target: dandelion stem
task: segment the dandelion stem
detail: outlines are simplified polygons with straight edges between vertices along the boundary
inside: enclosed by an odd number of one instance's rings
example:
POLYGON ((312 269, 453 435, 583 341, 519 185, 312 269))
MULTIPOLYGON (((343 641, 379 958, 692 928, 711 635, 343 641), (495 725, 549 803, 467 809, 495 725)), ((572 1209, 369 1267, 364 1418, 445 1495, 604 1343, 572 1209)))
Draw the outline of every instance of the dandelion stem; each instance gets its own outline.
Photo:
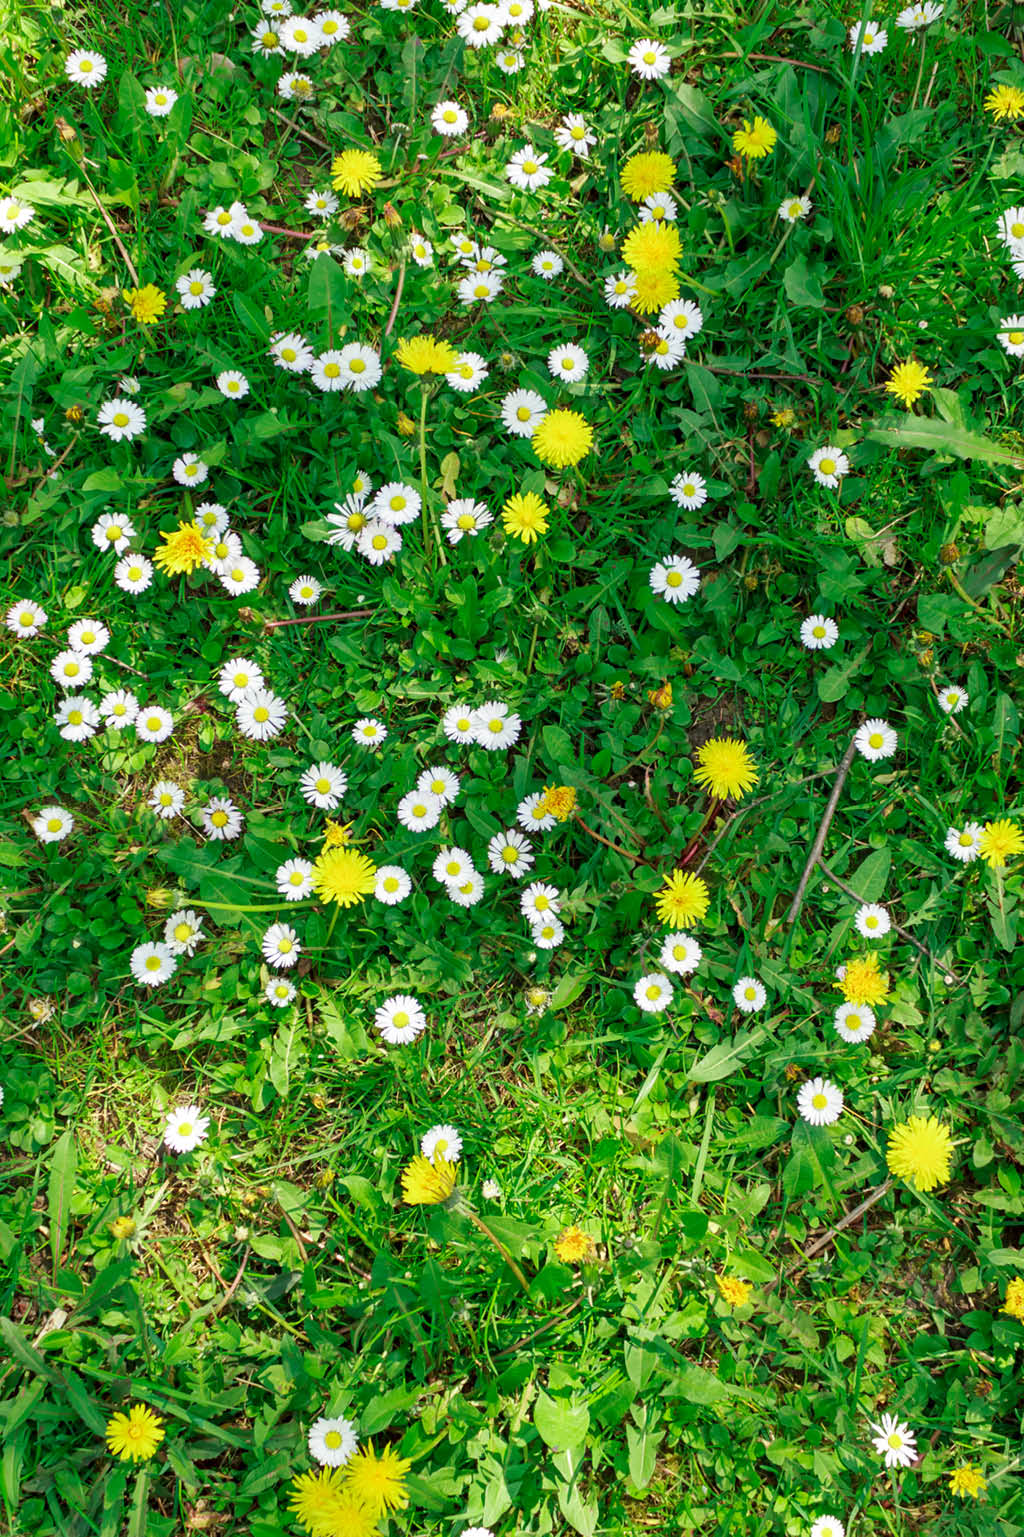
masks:
POLYGON ((493 1232, 471 1207, 465 1205, 462 1209, 464 1213, 477 1228, 498 1250, 521 1285, 525 1292, 529 1293, 529 1285, 523 1272, 508 1250, 493 1232))
POLYGON ((646 864, 653 867, 652 862, 641 855, 632 852, 606 838, 586 824, 577 812, 573 820, 591 837, 632 862, 646 864))

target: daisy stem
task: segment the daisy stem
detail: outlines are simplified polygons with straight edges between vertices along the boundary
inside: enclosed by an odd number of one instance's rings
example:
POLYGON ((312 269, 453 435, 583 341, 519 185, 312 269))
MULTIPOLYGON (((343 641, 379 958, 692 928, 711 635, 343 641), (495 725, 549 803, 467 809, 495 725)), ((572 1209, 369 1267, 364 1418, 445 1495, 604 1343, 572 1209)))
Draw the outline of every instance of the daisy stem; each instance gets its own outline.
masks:
POLYGON ((477 1228, 498 1250, 521 1285, 525 1292, 529 1293, 529 1285, 523 1272, 504 1245, 487 1225, 471 1207, 463 1206, 463 1212, 477 1228))
MULTIPOLYGON (((286 899, 282 898, 280 902, 273 904, 250 904, 211 902, 204 902, 197 899, 192 899, 192 906, 206 910, 221 910, 231 912, 277 912, 286 904, 286 899)), ((299 903, 287 903, 288 911, 313 904, 303 902, 299 903)))
POLYGON ((679 867, 683 868, 690 863, 696 854, 704 836, 716 817, 722 802, 712 797, 708 811, 698 831, 685 850, 679 862, 679 867))

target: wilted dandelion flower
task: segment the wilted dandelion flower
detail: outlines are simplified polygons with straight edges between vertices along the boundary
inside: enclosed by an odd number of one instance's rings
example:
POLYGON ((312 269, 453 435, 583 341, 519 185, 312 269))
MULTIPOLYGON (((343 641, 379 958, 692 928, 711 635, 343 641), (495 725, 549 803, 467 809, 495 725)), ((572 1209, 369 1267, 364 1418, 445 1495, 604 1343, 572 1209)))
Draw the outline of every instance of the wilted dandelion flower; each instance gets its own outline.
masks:
POLYGON ((952 1139, 948 1130, 935 1116, 923 1117, 915 1115, 895 1127, 890 1136, 886 1153, 887 1166, 892 1174, 907 1181, 920 1191, 926 1192, 949 1180, 953 1151, 952 1139))
POLYGON ((350 149, 342 152, 332 160, 331 179, 333 188, 350 197, 357 197, 373 189, 382 176, 381 163, 376 155, 361 149, 350 149))
POLYGON ((144 1461, 153 1457, 159 1445, 164 1438, 163 1419, 144 1404, 132 1404, 127 1414, 120 1412, 114 1414, 107 1423, 105 1433, 106 1443, 111 1453, 122 1460, 131 1461, 144 1461))

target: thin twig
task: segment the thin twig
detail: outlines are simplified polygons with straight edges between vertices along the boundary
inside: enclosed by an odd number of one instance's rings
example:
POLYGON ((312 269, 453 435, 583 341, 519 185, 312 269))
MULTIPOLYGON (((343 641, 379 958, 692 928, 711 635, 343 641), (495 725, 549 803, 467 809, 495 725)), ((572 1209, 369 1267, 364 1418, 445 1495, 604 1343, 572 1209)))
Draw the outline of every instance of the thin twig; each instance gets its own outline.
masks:
POLYGON ((108 213, 102 204, 82 164, 75 162, 100 215, 112 236, 136 288, 139 286, 138 274, 114 224, 108 213))
POLYGON ((221 1312, 230 1302, 240 1285, 250 1256, 252 1251, 250 1246, 246 1245, 238 1270, 230 1286, 213 1310, 215 1314, 221 1312))
MULTIPOLYGON (((893 923, 892 927, 899 936, 914 947, 934 965, 941 968, 948 982, 958 985, 963 985, 965 979, 959 977, 949 968, 939 962, 933 952, 906 929, 897 924, 893 923)), ((829 881, 850 898, 860 904, 865 900, 841 879, 832 870, 819 855, 817 862, 818 867, 829 881)))
POLYGON ((286 113, 276 108, 271 108, 272 114, 290 126, 292 131, 303 137, 318 147, 330 152, 331 146, 322 139, 301 128, 290 119, 286 113))
POLYGON ((856 738, 852 737, 838 768, 830 797, 796 891, 785 920, 790 925, 795 923, 802 906, 807 886, 814 869, 820 858, 831 822, 836 811, 845 781, 851 768, 856 751, 856 738))
POLYGON ((284 619, 268 620, 264 622, 264 630, 269 631, 280 627, 308 625, 338 620, 337 621, 371 617, 377 610, 362 609, 354 611, 340 611, 322 615, 297 617, 284 619))
POLYGON ((812 1258, 829 1245, 836 1236, 858 1220, 892 1188, 892 1178, 887 1178, 878 1186, 868 1196, 804 1250, 799 1259, 785 1271, 783 1277, 778 1277, 765 1288, 770 1292, 783 1278, 788 1279, 803 1267, 812 1258))

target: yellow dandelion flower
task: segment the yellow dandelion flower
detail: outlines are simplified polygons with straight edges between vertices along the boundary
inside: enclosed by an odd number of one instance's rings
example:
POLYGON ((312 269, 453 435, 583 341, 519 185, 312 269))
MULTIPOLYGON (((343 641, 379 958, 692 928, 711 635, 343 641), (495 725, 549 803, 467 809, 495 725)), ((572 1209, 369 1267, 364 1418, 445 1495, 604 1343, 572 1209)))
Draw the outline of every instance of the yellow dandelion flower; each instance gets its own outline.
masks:
POLYGON ((116 1218, 110 1225, 110 1230, 113 1237, 118 1240, 126 1240, 134 1236, 136 1229, 135 1220, 129 1216, 123 1215, 116 1218))
POLYGON ((1007 863, 1007 859, 1024 851, 1024 834, 1017 824, 1007 819, 986 822, 978 841, 979 852, 991 868, 1001 868, 1007 863))
POLYGON ((649 314, 661 309, 668 303, 679 297, 681 291, 679 281, 675 273, 669 270, 650 269, 642 273, 635 274, 632 308, 641 314, 649 314))
POLYGON ((698 749, 696 756, 698 767, 694 775, 695 783, 709 792, 714 799, 740 798, 758 783, 758 775, 745 742, 730 738, 714 738, 698 749))
POLYGON ((132 1404, 128 1413, 115 1413, 107 1423, 105 1437, 110 1452, 122 1460, 133 1461, 144 1461, 153 1457, 160 1443, 164 1438, 163 1419, 143 1404, 132 1404))
POLYGON ((873 1007, 882 1004, 889 995, 889 973, 880 972, 878 953, 872 952, 865 955, 853 958, 845 964, 844 974, 837 984, 847 1002, 860 1006, 867 1005, 873 1007))
POLYGON ((433 1162, 422 1155, 416 1155, 404 1169, 401 1178, 403 1198, 406 1204, 440 1204, 450 1197, 455 1187, 457 1166, 439 1155, 433 1162))
POLYGON ((382 176, 382 169, 378 156, 361 149, 348 149, 335 157, 331 166, 331 179, 333 188, 350 197, 356 197, 373 189, 382 176))
POLYGON ((385 1447, 378 1458, 370 1441, 352 1457, 345 1469, 347 1489, 377 1517, 388 1511, 404 1509, 408 1502, 405 1484, 405 1475, 411 1465, 411 1460, 400 1457, 391 1447, 385 1447))
POLYGON ((676 870, 666 877, 663 887, 656 893, 656 910, 659 920, 673 929, 684 929, 691 923, 703 919, 707 912, 710 900, 709 889, 702 878, 681 870, 676 870))
POLYGON ((978 1499, 988 1485, 979 1466, 966 1464, 952 1470, 949 1475, 949 1485, 951 1493, 960 1498, 971 1498, 978 1499))
POLYGON ((436 338, 428 332, 412 338, 400 340, 395 353, 396 359, 402 367, 417 375, 428 373, 444 374, 451 371, 457 363, 459 354, 448 342, 436 338))
POLYGON ((532 444, 537 456, 543 464, 556 468, 573 467, 589 452, 593 442, 594 430, 580 413, 560 408, 549 411, 535 429, 532 436, 532 444))
POLYGON ((343 1474, 340 1468, 324 1467, 315 1472, 310 1472, 296 1476, 293 1480, 288 1503, 289 1509, 300 1525, 309 1533, 317 1537, 329 1529, 329 1524, 342 1494, 343 1474))
POLYGON ((732 137, 732 145, 736 152, 746 159, 757 159, 764 158, 772 152, 777 141, 777 131, 763 116, 755 115, 752 122, 743 118, 740 128, 735 131, 732 137))
POLYGON ((354 906, 375 889, 376 867, 368 857, 354 849, 341 846, 325 847, 313 865, 313 890, 322 902, 333 902, 344 908, 354 906))
POLYGON ((322 853, 335 848, 347 846, 351 841, 351 824, 342 824, 328 818, 325 823, 324 839, 321 851, 322 853))
POLYGON ((154 564, 161 570, 171 575, 190 573, 211 556, 214 549, 214 543, 195 522, 182 521, 172 532, 161 534, 165 544, 154 554, 154 564))
POLYGON ((1018 1320, 1024 1321, 1024 1278, 1015 1275, 1008 1284, 1005 1301, 1001 1311, 1018 1320))
POLYGON ((651 705, 660 710, 667 711, 673 706, 673 691, 671 682, 667 681, 655 689, 647 691, 646 698, 651 705))
POLYGON ((152 325, 163 315, 167 305, 167 295, 153 284, 148 284, 143 287, 123 291, 123 298, 128 305, 133 317, 142 324, 152 325))
POLYGON ((681 257, 681 243, 678 230, 674 224, 653 221, 638 226, 623 240, 622 255, 629 268, 639 276, 648 270, 675 271, 681 257))
POLYGON ((675 181, 676 167, 670 156, 662 152, 646 152, 632 156, 622 167, 620 179, 623 192, 634 201, 639 201, 648 196, 669 191, 675 181))
POLYGON ((557 821, 564 822, 574 813, 577 803, 577 792, 573 787, 562 785, 553 785, 544 788, 541 802, 538 808, 555 817, 557 821))
POLYGON ((927 1117, 911 1116, 908 1121, 895 1127, 889 1139, 886 1155, 887 1166, 892 1174, 907 1181, 920 1191, 927 1192, 949 1179, 953 1150, 952 1140, 948 1129, 934 1116, 927 1117))
POLYGON ((717 1287, 722 1298, 729 1306, 734 1307, 742 1306, 748 1301, 752 1288, 750 1283, 737 1277, 731 1276, 716 1275, 715 1279, 717 1287))
POLYGON ((897 398, 908 410, 932 383, 932 378, 925 367, 917 361, 912 359, 895 367, 885 386, 886 392, 897 398))
POLYGON ((566 1228, 560 1233, 554 1243, 554 1250, 558 1259, 568 1263, 583 1263, 592 1262, 597 1256, 596 1246, 592 1237, 577 1226, 573 1225, 566 1228))
POLYGON ((535 542, 538 536, 547 532, 550 509, 544 501, 533 492, 515 494, 506 501, 502 513, 502 522, 506 533, 528 544, 535 542))
POLYGON ((1015 85, 1001 84, 991 90, 984 100, 984 109, 992 114, 995 121, 1016 121, 1024 115, 1024 91, 1015 85))

